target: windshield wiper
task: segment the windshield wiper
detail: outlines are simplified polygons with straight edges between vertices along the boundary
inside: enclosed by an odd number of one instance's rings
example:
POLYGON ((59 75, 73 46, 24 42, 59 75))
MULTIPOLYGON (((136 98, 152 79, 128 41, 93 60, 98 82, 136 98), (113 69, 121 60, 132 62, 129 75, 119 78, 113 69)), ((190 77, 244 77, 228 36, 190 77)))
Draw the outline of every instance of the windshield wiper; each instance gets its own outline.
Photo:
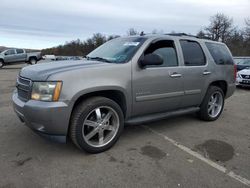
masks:
POLYGON ((113 63, 112 62, 104 58, 100 57, 92 57, 86 56, 87 60, 95 60, 109 63, 113 63))

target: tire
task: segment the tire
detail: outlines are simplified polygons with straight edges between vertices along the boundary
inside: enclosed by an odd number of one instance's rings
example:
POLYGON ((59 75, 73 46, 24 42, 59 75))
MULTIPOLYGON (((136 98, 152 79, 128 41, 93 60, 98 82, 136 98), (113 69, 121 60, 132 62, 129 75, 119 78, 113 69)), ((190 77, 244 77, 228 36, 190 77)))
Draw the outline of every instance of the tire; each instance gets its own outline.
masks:
POLYGON ((0 60, 0 69, 3 68, 4 64, 4 62, 1 58, 0 60))
POLYGON ((32 56, 29 60, 29 64, 34 65, 37 63, 37 59, 33 57, 32 56))
POLYGON ((200 110, 198 114, 200 118, 201 119, 207 121, 213 121, 217 119, 218 119, 222 112, 224 107, 224 93, 221 88, 220 88, 216 86, 210 86, 208 89, 206 94, 200 107, 200 110))
POLYGON ((114 101, 104 97, 94 97, 86 100, 82 102, 76 106, 72 113, 70 125, 70 135, 73 142, 77 147, 90 153, 99 153, 107 150, 113 146, 116 142, 120 136, 123 130, 124 126, 124 116, 122 111, 119 105, 114 101))

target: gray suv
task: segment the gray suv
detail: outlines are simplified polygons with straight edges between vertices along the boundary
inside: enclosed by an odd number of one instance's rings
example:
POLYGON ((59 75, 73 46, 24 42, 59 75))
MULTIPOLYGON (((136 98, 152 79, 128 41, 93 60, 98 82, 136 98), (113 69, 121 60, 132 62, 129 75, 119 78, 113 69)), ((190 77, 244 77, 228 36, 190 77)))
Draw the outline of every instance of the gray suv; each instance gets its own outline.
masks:
POLYGON ((91 153, 97 153, 109 149, 118 139, 122 132, 124 124, 137 124, 162 119, 170 116, 196 112, 201 119, 208 121, 216 120, 223 111, 224 99, 230 97, 235 90, 235 82, 236 72, 231 53, 225 44, 180 34, 181 35, 148 35, 116 38, 102 45, 86 56, 86 59, 79 61, 65 61, 39 64, 23 68, 17 79, 16 89, 13 94, 14 110, 22 122, 39 134, 58 141, 64 142, 70 137, 77 147, 91 153))

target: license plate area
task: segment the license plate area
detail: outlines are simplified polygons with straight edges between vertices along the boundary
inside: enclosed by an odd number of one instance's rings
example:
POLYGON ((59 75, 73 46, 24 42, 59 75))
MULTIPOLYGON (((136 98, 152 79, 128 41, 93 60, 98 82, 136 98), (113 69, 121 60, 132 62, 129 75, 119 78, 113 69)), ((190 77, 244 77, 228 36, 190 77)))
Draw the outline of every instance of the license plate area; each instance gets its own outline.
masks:
POLYGON ((242 83, 246 84, 250 84, 250 80, 242 80, 242 83))

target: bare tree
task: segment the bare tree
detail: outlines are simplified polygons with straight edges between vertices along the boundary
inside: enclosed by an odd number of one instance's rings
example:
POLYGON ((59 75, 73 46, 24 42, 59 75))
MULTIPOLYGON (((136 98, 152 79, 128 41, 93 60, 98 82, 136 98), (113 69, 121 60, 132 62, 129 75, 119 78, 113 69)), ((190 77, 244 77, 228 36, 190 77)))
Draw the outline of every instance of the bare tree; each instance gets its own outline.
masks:
POLYGON ((139 32, 134 29, 135 28, 131 28, 127 31, 127 35, 130 36, 135 35, 139 35, 139 32))
POLYGON ((111 35, 107 37, 107 41, 117 38, 121 37, 118 35, 111 35))
POLYGON ((93 35, 92 40, 97 48, 99 46, 106 42, 106 36, 101 34, 102 33, 96 33, 94 34, 93 35))
POLYGON ((233 20, 234 19, 230 18, 224 14, 220 13, 217 13, 217 14, 211 17, 210 20, 210 25, 204 29, 207 31, 207 35, 210 36, 211 39, 217 41, 222 40, 220 41, 225 42, 227 38, 228 37, 229 37, 232 31, 233 24, 233 20))
POLYGON ((245 30, 245 34, 248 39, 250 39, 250 18, 246 18, 248 19, 245 19, 245 23, 246 25, 245 30))
POLYGON ((205 32, 201 29, 197 34, 197 37, 202 38, 207 38, 207 36, 205 32))

